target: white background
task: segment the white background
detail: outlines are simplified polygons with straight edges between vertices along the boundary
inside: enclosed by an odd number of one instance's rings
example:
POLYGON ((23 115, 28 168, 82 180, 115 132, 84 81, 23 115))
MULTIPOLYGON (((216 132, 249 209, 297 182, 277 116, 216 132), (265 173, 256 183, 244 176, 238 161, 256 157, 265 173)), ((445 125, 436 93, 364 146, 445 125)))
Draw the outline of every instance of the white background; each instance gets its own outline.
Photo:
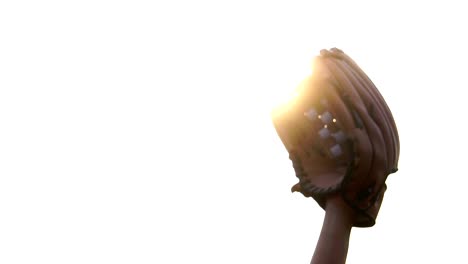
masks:
POLYGON ((323 48, 339 47, 355 59, 373 80, 391 107, 399 129, 401 142, 400 171, 387 179, 388 190, 375 226, 367 229, 353 229, 347 263, 466 263, 466 148, 465 94, 468 51, 466 10, 462 1, 343 2, 318 1, 0 1, 0 263, 309 263, 318 237, 324 213, 314 201, 289 192, 296 179, 286 153, 271 124, 270 109, 291 91, 308 72, 311 59, 323 48))

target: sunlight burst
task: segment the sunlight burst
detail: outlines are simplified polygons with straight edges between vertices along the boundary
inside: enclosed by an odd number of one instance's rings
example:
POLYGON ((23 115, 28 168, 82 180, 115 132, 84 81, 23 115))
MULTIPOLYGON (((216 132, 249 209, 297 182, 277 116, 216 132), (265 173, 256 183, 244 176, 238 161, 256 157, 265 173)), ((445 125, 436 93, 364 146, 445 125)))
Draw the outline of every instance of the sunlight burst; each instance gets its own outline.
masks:
POLYGON ((282 72, 282 76, 274 76, 277 80, 274 87, 268 91, 270 94, 270 99, 268 103, 268 108, 271 110, 281 107, 295 99, 299 94, 298 90, 302 84, 305 79, 312 74, 313 70, 312 64, 310 62, 305 65, 299 63, 288 68, 288 71, 282 72))

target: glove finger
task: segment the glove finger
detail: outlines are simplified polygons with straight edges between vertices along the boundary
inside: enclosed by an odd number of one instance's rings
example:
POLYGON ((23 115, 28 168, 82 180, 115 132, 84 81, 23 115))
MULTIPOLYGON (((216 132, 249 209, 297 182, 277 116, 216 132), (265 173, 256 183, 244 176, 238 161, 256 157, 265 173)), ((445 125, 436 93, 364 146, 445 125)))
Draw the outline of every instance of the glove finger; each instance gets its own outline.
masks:
POLYGON ((391 111, 386 102, 381 94, 370 79, 364 72, 357 64, 357 63, 342 51, 333 47, 332 52, 334 53, 340 58, 353 68, 357 74, 359 79, 364 83, 368 90, 374 97, 384 113, 388 113, 384 116, 388 125, 392 128, 391 131, 393 141, 392 145, 394 149, 393 154, 393 162, 389 163, 393 166, 392 170, 396 171, 398 163, 399 151, 400 153, 399 146, 398 131, 391 111))
POLYGON ((388 153, 392 153, 388 156, 389 160, 388 163, 390 164, 392 171, 396 171, 399 152, 399 144, 398 133, 394 119, 388 106, 380 93, 373 83, 370 79, 354 61, 348 56, 340 51, 341 59, 338 64, 345 64, 353 70, 354 74, 352 75, 354 79, 361 84, 374 100, 374 103, 380 111, 381 114, 376 117, 373 117, 376 122, 380 121, 379 125, 382 131, 389 135, 384 135, 386 142, 388 153))
POLYGON ((351 100, 350 103, 353 108, 355 108, 363 122, 365 129, 371 140, 373 150, 371 155, 360 155, 361 160, 366 157, 371 160, 372 166, 370 172, 362 174, 353 174, 353 178, 358 181, 351 181, 347 187, 348 195, 353 198, 350 200, 357 202, 360 208, 367 208, 370 199, 371 199, 370 195, 374 193, 375 179, 381 179, 386 177, 386 160, 387 160, 384 141, 380 130, 374 121, 370 117, 364 103, 368 103, 365 98, 360 102, 365 101, 359 105, 360 97, 353 84, 336 64, 335 59, 330 58, 326 60, 327 65, 333 73, 340 87, 349 94, 351 100), (372 192, 367 193, 363 192, 363 191, 372 190, 372 192), (369 173, 376 174, 374 175, 369 175, 369 173))
MULTIPOLYGON (((362 79, 371 84, 374 88, 369 90, 378 100, 377 101, 381 103, 383 108, 387 113, 391 113, 391 111, 386 102, 381 94, 370 79, 364 72, 357 64, 357 63, 342 51, 338 49, 334 48, 335 53, 338 53, 340 58, 348 63, 358 74, 362 79)), ((397 133, 397 130, 395 122, 392 115, 391 114, 387 116, 386 116, 389 120, 393 128, 395 133, 397 133)))
POLYGON ((320 76, 325 76, 320 81, 318 85, 321 89, 321 95, 325 100, 325 106, 333 115, 336 119, 336 124, 347 133, 348 133, 357 126, 358 126, 354 120, 355 118, 351 112, 349 107, 344 103, 345 98, 347 95, 342 93, 339 89, 338 85, 324 61, 323 57, 322 59, 316 60, 321 63, 317 63, 314 67, 314 71, 320 76))
MULTIPOLYGON (((335 64, 333 58, 327 57, 323 58, 323 62, 332 74, 330 81, 333 85, 346 105, 348 109, 354 109, 360 116, 363 113, 367 113, 367 109, 365 103, 353 88, 348 80, 344 76, 344 75, 335 64)), ((353 119, 357 127, 363 126, 362 119, 356 116, 353 116, 353 119)))
POLYGON ((345 87, 352 87, 349 85, 344 85, 337 80, 336 76, 336 71, 329 67, 325 61, 326 59, 322 57, 319 61, 323 63, 315 65, 314 69, 314 73, 316 72, 322 76, 328 76, 327 81, 328 85, 325 85, 326 96, 329 100, 330 111, 336 115, 339 119, 340 124, 346 132, 347 138, 351 138, 354 147, 352 155, 366 157, 368 158, 360 158, 354 157, 355 160, 348 160, 348 168, 353 169, 353 180, 351 183, 350 179, 345 179, 345 185, 356 185, 360 183, 360 177, 356 177, 355 175, 364 175, 364 178, 369 173, 372 163, 372 146, 365 131, 365 128, 363 122, 360 118, 358 113, 350 103, 352 101, 359 103, 358 107, 361 106, 361 112, 367 111, 362 107, 364 104, 358 96, 349 93, 347 89, 342 89, 345 87), (355 162, 358 158, 359 160, 358 164, 354 164, 355 162), (355 127, 360 127, 360 129, 355 127))
POLYGON ((357 74, 351 71, 350 66, 345 64, 345 62, 340 60, 336 60, 338 67, 342 70, 353 85, 362 98, 369 98, 363 100, 370 100, 375 103, 376 107, 373 108, 373 114, 370 114, 371 119, 377 124, 384 140, 384 149, 374 149, 377 155, 382 151, 386 151, 386 158, 374 155, 374 159, 379 158, 381 160, 374 160, 371 172, 371 176, 374 176, 371 185, 374 185, 367 190, 363 192, 360 197, 369 196, 368 202, 369 206, 373 204, 388 176, 393 169, 395 164, 395 158, 394 137, 391 133, 391 126, 386 121, 386 116, 387 116, 378 103, 379 99, 372 95, 369 90, 376 87, 369 87, 368 83, 363 82, 357 74), (382 171, 383 167, 385 171, 382 171))
POLYGON ((386 142, 386 150, 388 159, 388 163, 393 165, 395 157, 394 156, 395 152, 393 146, 394 141, 394 137, 390 129, 391 125, 388 123, 386 115, 384 111, 383 111, 379 102, 379 99, 372 95, 370 91, 370 87, 366 88, 368 84, 361 80, 355 73, 351 72, 350 66, 343 61, 337 60, 336 63, 339 68, 343 71, 346 76, 357 90, 358 94, 366 100, 373 102, 370 111, 369 115, 379 127, 384 139, 384 142, 386 142))
MULTIPOLYGON (((349 150, 345 153, 349 153, 346 157, 346 164, 347 170, 345 173, 345 185, 354 185, 359 184, 360 178, 354 176, 355 182, 349 182, 348 179, 352 169, 353 175, 367 175, 371 169, 372 162, 372 158, 359 158, 362 157, 372 157, 373 147, 365 131, 363 124, 361 124, 362 128, 358 128, 356 122, 362 123, 357 113, 351 108, 344 103, 335 86, 329 83, 327 89, 326 95, 329 100, 329 111, 335 116, 337 116, 336 122, 341 131, 346 131, 340 140, 340 145, 349 150), (355 117, 359 119, 359 121, 354 121, 355 117)), ((340 133, 335 131, 335 135, 340 133)))
MULTIPOLYGON (((376 196, 381 187, 384 183, 390 171, 389 166, 394 162, 387 159, 393 158, 393 148, 389 145, 392 143, 393 139, 389 133, 388 127, 384 119, 384 115, 378 107, 373 107, 373 111, 377 118, 372 118, 372 115, 369 115, 379 128, 379 132, 382 134, 383 142, 382 149, 374 147, 374 158, 373 165, 370 173, 373 177, 374 186, 372 188, 370 195, 372 197, 376 196), (385 152, 385 157, 378 155, 383 152, 385 152), (374 160, 378 158, 378 160, 374 160)), ((351 73, 349 67, 342 62, 343 61, 335 60, 337 65, 356 89, 357 93, 362 97, 364 101, 368 101, 375 102, 375 99, 369 94, 364 85, 355 78, 355 74, 351 73)))
MULTIPOLYGON (((323 126, 319 132, 321 138, 328 138, 327 144, 322 145, 326 152, 330 154, 328 158, 332 159, 344 161, 347 166, 349 163, 349 155, 348 155, 343 158, 341 156, 342 150, 334 153, 333 150, 347 149, 346 142, 349 138, 349 133, 357 126, 354 119, 358 116, 343 102, 343 99, 337 90, 337 86, 333 82, 334 80, 329 70, 323 62, 323 60, 319 58, 314 66, 314 74, 323 77, 316 80, 316 86, 320 91, 315 92, 315 97, 319 97, 322 105, 322 110, 320 118, 323 126)), ((316 121, 317 111, 313 108, 311 108, 307 111, 316 114, 311 117, 308 113, 307 116, 316 121)), ((343 153, 348 154, 349 150, 343 153)))

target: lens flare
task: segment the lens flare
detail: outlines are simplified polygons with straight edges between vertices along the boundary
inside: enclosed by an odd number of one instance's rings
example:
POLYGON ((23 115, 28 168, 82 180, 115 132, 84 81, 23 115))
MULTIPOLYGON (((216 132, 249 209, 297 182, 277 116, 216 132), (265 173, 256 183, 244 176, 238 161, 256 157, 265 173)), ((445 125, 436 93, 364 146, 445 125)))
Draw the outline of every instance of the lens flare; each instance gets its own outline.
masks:
POLYGON ((279 76, 277 77, 279 80, 276 87, 271 92, 271 100, 269 108, 274 111, 280 110, 289 104, 294 102, 294 101, 298 96, 302 87, 306 82, 307 78, 311 76, 313 72, 313 68, 311 64, 301 67, 292 67, 288 71, 283 73, 283 76, 279 76))

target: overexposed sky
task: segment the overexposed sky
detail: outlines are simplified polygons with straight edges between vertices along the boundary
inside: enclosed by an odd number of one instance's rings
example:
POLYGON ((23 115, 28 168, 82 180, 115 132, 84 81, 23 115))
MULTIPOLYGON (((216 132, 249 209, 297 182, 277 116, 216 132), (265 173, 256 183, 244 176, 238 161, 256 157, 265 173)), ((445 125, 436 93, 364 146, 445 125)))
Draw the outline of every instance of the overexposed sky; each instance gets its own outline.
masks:
POLYGON ((392 110, 399 129, 401 145, 400 171, 387 180, 388 188, 376 225, 366 229, 353 229, 347 263, 467 263, 464 241, 467 236, 465 205, 466 197, 466 103, 467 17, 463 1, 242 1, 4 1, 0 2, 0 263, 217 263, 309 263, 318 238, 324 213, 314 201, 289 192, 296 179, 288 157, 269 119, 272 107, 288 95, 308 72, 311 59, 323 48, 338 47, 354 58, 378 87, 392 110))

